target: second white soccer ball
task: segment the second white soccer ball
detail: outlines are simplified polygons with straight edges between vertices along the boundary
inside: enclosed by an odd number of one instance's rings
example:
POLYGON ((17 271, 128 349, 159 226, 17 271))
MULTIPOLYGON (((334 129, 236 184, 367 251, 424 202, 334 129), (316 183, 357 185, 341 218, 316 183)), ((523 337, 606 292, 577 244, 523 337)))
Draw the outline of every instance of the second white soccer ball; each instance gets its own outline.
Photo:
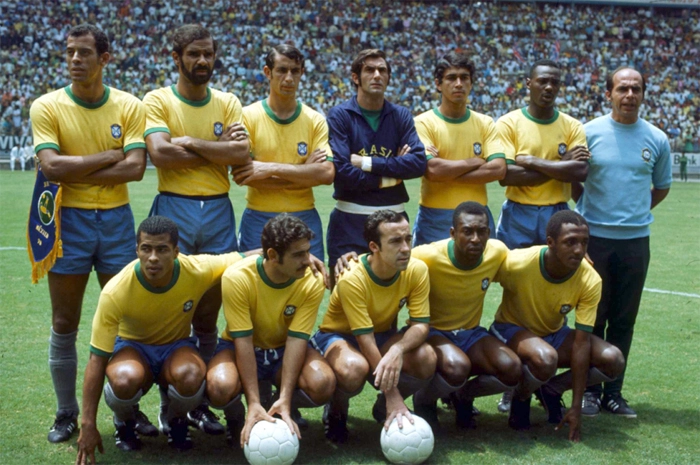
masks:
POLYGON ((433 432, 429 424, 420 417, 413 415, 414 423, 412 424, 405 418, 403 418, 403 428, 399 429, 397 419, 393 420, 388 430, 382 428, 380 440, 382 451, 385 456, 391 463, 415 465, 422 463, 431 455, 434 447, 434 437, 433 432))
POLYGON ((294 435, 284 421, 277 419, 274 423, 266 421, 261 421, 255 424, 251 431, 248 443, 244 447, 244 454, 246 458, 251 465, 291 465, 295 460, 299 451, 299 444, 298 437, 294 435))

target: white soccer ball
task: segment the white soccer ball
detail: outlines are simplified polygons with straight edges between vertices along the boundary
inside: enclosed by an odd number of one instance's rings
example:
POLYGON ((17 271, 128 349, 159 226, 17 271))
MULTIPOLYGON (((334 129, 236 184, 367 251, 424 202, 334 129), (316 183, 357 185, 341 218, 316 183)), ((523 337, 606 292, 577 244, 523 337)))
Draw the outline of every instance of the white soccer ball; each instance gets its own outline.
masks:
POLYGON ((434 437, 433 432, 429 424, 423 419, 413 414, 414 424, 412 424, 404 416, 403 421, 403 428, 399 429, 397 419, 393 420, 388 430, 382 428, 380 440, 382 451, 387 460, 395 464, 404 464, 415 465, 424 462, 432 453, 434 446, 434 437))
POLYGON ((260 421, 254 425, 251 431, 248 443, 244 447, 244 454, 246 458, 251 465, 291 465, 295 460, 299 451, 299 444, 298 437, 292 433, 288 426, 284 421, 277 419, 274 423, 266 421, 260 421))

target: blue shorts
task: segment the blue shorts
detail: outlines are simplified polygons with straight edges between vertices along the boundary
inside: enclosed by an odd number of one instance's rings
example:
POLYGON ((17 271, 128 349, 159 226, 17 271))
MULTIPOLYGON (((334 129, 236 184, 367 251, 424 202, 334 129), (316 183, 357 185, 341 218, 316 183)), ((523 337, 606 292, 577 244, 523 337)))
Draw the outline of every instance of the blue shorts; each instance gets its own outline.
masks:
POLYGON ((104 210, 97 210, 65 207, 61 208, 61 239, 63 246, 63 257, 57 259, 55 264, 50 271, 59 274, 86 274, 91 272, 93 268, 99 273, 110 274, 116 274, 126 265, 136 258, 136 241, 133 215, 129 204, 115 208, 104 210))
POLYGON ((172 354, 176 350, 182 347, 190 347, 197 351, 197 337, 191 337, 180 339, 170 344, 156 345, 143 344, 135 341, 127 340, 117 337, 115 343, 113 354, 117 353, 125 347, 131 347, 135 349, 149 366, 153 376, 154 381, 158 383, 162 367, 165 362, 172 354))
MULTIPOLYGON (((245 208, 242 216, 239 233, 239 238, 240 250, 247 251, 257 249, 261 247, 261 237, 264 226, 271 219, 281 213, 257 211, 245 208)), ((296 212, 288 212, 288 214, 296 217, 302 220, 311 229, 314 234, 311 244, 311 253, 324 262, 325 258, 323 244, 323 230, 320 217, 316 209, 314 209, 296 212)))
MULTIPOLYGON (((360 350, 355 336, 329 332, 325 332, 318 330, 309 340, 310 345, 324 356, 329 347, 335 342, 342 339, 346 341, 351 345, 358 350, 360 350)), ((380 348, 397 332, 394 330, 390 330, 385 332, 374 333, 375 340, 378 348, 380 348)))
MULTIPOLYGON (((526 329, 517 325, 506 323, 494 323, 490 326, 490 332, 502 342, 505 344, 518 332, 526 329)), ((558 331, 540 338, 556 349, 558 349, 562 344, 571 331, 571 328, 566 325, 566 320, 564 324, 558 331)))
POLYGON ((484 337, 490 336, 489 332, 484 327, 478 326, 474 328, 467 330, 462 329, 450 331, 443 331, 431 327, 428 334, 427 338, 434 336, 441 336, 446 338, 453 344, 466 353, 475 343, 484 337))
MULTIPOLYGON (((257 369, 257 376, 258 380, 266 380, 274 382, 275 376, 277 372, 282 366, 285 346, 275 349, 263 349, 255 347, 255 353, 257 369)), ((235 352, 235 342, 228 340, 219 338, 217 346, 214 355, 215 356, 223 350, 230 350, 235 352)))
MULTIPOLYGON (((413 247, 434 242, 445 239, 450 238, 450 229, 453 224, 453 216, 454 210, 450 209, 442 209, 419 206, 413 229, 413 247)), ((491 233, 490 237, 494 238, 496 233, 493 217, 489 208, 485 206, 487 213, 489 226, 491 233)))
POLYGON ((509 249, 524 248, 536 245, 546 245, 546 226, 552 216, 559 211, 569 209, 568 204, 564 203, 542 206, 526 205, 506 200, 503 205, 496 231, 497 239, 501 240, 509 249))
MULTIPOLYGON (((328 264, 331 269, 334 267, 337 261, 344 253, 355 251, 358 255, 369 252, 368 245, 364 239, 364 224, 369 215, 348 213, 334 208, 330 215, 326 240, 329 259, 328 264)), ((408 220, 408 216, 405 212, 401 214, 408 220)))
POLYGON ((188 255, 197 254, 222 254, 239 250, 235 234, 236 226, 233 208, 227 194, 205 197, 189 197, 166 193, 161 193, 156 196, 152 205, 149 216, 161 215, 170 218, 177 224, 179 232, 179 247, 181 252, 188 255))

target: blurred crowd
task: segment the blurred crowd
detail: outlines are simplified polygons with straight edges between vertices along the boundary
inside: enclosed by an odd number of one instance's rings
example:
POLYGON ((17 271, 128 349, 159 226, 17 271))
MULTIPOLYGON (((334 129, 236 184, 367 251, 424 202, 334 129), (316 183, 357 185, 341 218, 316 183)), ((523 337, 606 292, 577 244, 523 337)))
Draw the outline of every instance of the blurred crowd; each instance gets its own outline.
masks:
POLYGON ((381 48, 388 53, 393 74, 387 96, 419 113, 434 107, 439 99, 431 77, 436 59, 451 49, 461 49, 471 53, 478 69, 471 97, 471 108, 495 117, 528 104, 525 80, 531 62, 546 57, 560 62, 564 70, 558 108, 584 122, 610 111, 604 99, 605 73, 625 63, 641 70, 647 81, 646 103, 641 115, 667 132, 675 149, 700 150, 700 9, 624 7, 538 3, 401 1, 285 0, 254 2, 203 0, 191 3, 168 0, 34 0, 28 1, 0 0, 0 78, 3 134, 27 135, 29 106, 36 97, 69 83, 64 57, 65 37, 69 27, 87 21, 103 27, 111 38, 112 60, 105 73, 107 83, 142 98, 151 89, 175 83, 178 74, 170 55, 170 31, 180 25, 195 22, 208 27, 220 45, 212 87, 237 94, 244 106, 267 96, 267 86, 262 70, 267 48, 281 42, 293 43, 306 54, 306 70, 299 99, 323 113, 355 93, 350 80, 351 59, 361 48, 381 48))

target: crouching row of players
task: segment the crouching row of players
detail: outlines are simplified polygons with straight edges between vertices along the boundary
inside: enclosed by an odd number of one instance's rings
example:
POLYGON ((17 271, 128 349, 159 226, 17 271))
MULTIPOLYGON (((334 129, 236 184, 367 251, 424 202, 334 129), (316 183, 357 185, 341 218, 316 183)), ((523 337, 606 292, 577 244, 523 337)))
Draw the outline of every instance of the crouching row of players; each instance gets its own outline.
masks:
POLYGON ((94 449, 103 447, 95 422, 101 390, 114 415, 118 448, 129 451, 141 446, 136 429, 138 399, 156 382, 161 392, 160 428, 174 448, 191 448, 186 415, 206 397, 211 406, 224 411, 229 438, 245 443, 255 422, 279 415, 300 438, 296 409, 325 406, 323 417, 326 437, 335 442, 347 441, 349 400, 369 382, 380 392, 371 413, 379 423, 413 421, 404 399, 413 394, 414 412, 438 428, 437 399, 449 397, 455 408, 458 427, 473 428, 473 398, 514 390, 509 426, 516 429, 528 429, 531 396, 534 392, 548 412, 550 423, 569 426, 569 439, 579 441, 582 397, 586 385, 613 380, 625 367, 620 350, 591 334, 601 293, 601 279, 584 258, 589 237, 586 221, 573 211, 555 213, 547 226, 547 245, 510 251, 498 240, 489 239, 488 215, 483 206, 467 201, 456 208, 449 239, 411 249, 411 231, 405 216, 388 210, 377 211, 366 220, 364 234, 371 253, 362 256, 346 255, 335 269, 340 275, 319 330, 311 336, 324 291, 324 281, 309 252, 313 233, 300 219, 282 214, 269 221, 262 232, 262 253, 217 255, 178 256, 178 229, 167 217, 148 217, 137 229, 137 259, 105 286, 94 318, 90 357, 85 375, 78 463, 94 462, 94 449), (202 295, 221 280, 226 325, 214 357, 206 367, 189 335, 192 313, 202 295), (502 301, 489 332, 480 325, 485 294, 492 281, 504 287, 502 301), (409 317, 407 326, 397 330, 397 315, 406 305, 409 317), (573 388, 571 409, 563 410, 562 392, 573 388), (259 387, 277 385, 275 396, 267 402, 259 387), (575 330, 565 324, 570 311, 576 309, 575 330), (241 402, 241 393, 247 398, 248 415, 241 402), (555 376, 558 368, 571 369, 555 376))

